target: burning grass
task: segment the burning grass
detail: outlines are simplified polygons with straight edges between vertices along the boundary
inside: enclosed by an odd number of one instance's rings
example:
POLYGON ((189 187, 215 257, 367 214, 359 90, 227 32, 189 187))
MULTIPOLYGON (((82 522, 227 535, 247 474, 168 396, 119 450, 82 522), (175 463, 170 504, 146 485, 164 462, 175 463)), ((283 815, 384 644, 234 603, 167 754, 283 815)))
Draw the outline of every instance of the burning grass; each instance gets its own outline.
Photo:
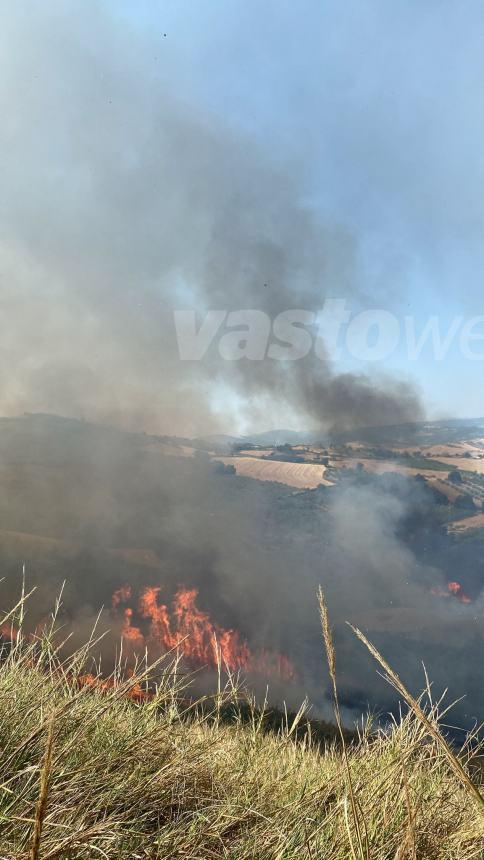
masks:
POLYGON ((178 650, 191 666, 217 668, 220 663, 231 672, 243 671, 262 675, 267 678, 274 677, 287 681, 295 680, 296 672, 290 661, 285 655, 265 649, 254 654, 247 643, 236 630, 224 628, 212 621, 209 615, 198 608, 197 603, 198 590, 179 586, 170 607, 160 599, 161 586, 145 587, 140 593, 136 612, 141 621, 150 621, 146 636, 133 622, 135 612, 131 604, 134 595, 131 586, 125 584, 112 595, 113 615, 122 618, 121 632, 124 650, 131 654, 142 653, 166 653, 171 650, 178 650))
MULTIPOLYGON (((466 781, 469 775, 468 746, 462 750, 457 769, 439 733, 437 705, 419 713, 422 703, 412 700, 408 714, 384 730, 363 730, 358 744, 320 749, 306 736, 304 742, 296 741, 298 717, 277 734, 263 731, 263 716, 254 707, 249 722, 237 708, 242 696, 230 677, 208 705, 186 700, 176 659, 169 655, 153 667, 139 666, 131 678, 124 678, 118 666, 109 683, 83 682, 94 641, 67 659, 61 657, 51 628, 35 643, 20 636, 4 654, 0 672, 0 858, 60 858, 168 858, 288 860, 295 858, 335 860, 404 860, 408 858, 480 858, 484 845, 480 798, 466 781), (144 686, 151 675, 158 683, 150 699, 130 695, 144 686), (220 716, 227 702, 232 702, 233 722, 227 726, 220 716)), ((330 645, 330 663, 337 698, 335 660, 326 614, 325 636, 330 645)), ((4 623, 21 622, 22 606, 4 623)))

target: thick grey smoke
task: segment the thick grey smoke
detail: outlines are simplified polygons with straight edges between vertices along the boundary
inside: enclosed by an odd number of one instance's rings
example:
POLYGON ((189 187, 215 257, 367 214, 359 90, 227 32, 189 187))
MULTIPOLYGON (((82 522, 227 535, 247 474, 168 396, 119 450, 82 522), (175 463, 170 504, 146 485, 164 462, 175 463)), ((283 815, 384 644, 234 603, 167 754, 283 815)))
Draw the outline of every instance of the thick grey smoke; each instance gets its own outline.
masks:
MULTIPOLYGON (((329 538, 322 569, 322 575, 336 627, 336 638, 343 683, 349 693, 346 700, 351 707, 364 707, 364 703, 378 701, 381 707, 392 699, 383 681, 376 677, 377 666, 364 650, 357 647, 352 634, 344 624, 348 620, 359 626, 382 651, 416 692, 424 687, 422 660, 439 694, 450 686, 452 696, 467 696, 461 715, 477 717, 482 707, 479 679, 464 655, 470 654, 483 635, 478 602, 471 607, 434 596, 435 587, 445 590, 445 574, 440 566, 440 554, 449 544, 433 517, 428 491, 415 486, 415 481, 392 474, 386 479, 356 481, 352 478, 339 490, 329 518, 329 538), (425 555, 415 552, 420 540, 414 538, 420 530, 429 550, 425 555)), ((476 575, 476 589, 478 595, 482 586, 476 575)))
POLYGON ((0 219, 3 240, 1 253, 2 327, 2 413, 17 413, 23 409, 71 414, 186 435, 233 429, 232 402, 225 411, 216 395, 221 386, 238 397, 245 420, 267 424, 267 411, 274 407, 324 428, 411 421, 422 414, 417 396, 408 383, 375 382, 348 373, 339 377, 327 361, 310 359, 286 365, 277 360, 228 362, 211 352, 205 361, 189 363, 179 361, 172 314, 173 308, 259 308, 271 315, 296 307, 319 310, 328 291, 350 298, 359 294, 355 242, 340 225, 319 222, 300 201, 297 177, 272 167, 249 141, 222 127, 219 120, 179 101, 160 38, 143 37, 97 6, 55 3, 11 6, 4 14, 1 39, 2 61, 0 150, 3 174, 0 219), (161 61, 151 62, 157 51, 161 61))

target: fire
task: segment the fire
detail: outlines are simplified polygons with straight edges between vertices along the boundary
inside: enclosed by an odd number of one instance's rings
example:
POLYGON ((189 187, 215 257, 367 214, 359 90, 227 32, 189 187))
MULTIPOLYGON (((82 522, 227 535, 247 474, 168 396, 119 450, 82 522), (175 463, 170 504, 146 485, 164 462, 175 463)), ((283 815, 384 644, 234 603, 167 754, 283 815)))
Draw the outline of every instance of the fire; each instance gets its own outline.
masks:
POLYGON ((117 607, 120 603, 124 603, 131 598, 131 586, 127 585, 126 584, 113 593, 112 599, 112 603, 113 607, 117 607))
MULTIPOLYGON (((148 701, 152 698, 152 694, 148 691, 143 689, 139 683, 125 684, 112 676, 107 678, 89 673, 85 673, 76 677, 72 677, 72 681, 76 683, 79 688, 86 687, 106 693, 116 689, 119 684, 123 685, 122 696, 136 702, 148 701)), ((20 634, 18 629, 14 625, 5 623, 0 626, 0 639, 12 644, 18 643, 20 634)), ((25 638, 27 643, 34 644, 39 641, 42 629, 46 624, 42 624, 39 629, 39 624, 34 633, 26 633, 25 638)), ((32 667, 36 665, 36 661, 29 659, 26 664, 32 667)), ((62 678, 66 677, 65 673, 62 673, 62 678)), ((48 671, 53 672, 52 667, 48 671)))
POLYGON ((461 602, 461 603, 468 604, 472 602, 470 598, 466 595, 461 584, 457 581, 451 581, 447 583, 447 588, 446 590, 439 587, 432 588, 431 593, 441 597, 453 597, 461 602))
MULTIPOLYGON (((290 660, 283 654, 266 649, 253 651, 238 631, 225 628, 211 619, 208 613, 201 610, 197 605, 198 590, 181 587, 177 590, 170 606, 160 600, 161 586, 145 587, 139 594, 135 610, 131 605, 133 594, 131 586, 125 584, 112 595, 113 615, 121 621, 122 637, 133 657, 146 650, 164 653, 176 649, 192 666, 226 667, 233 672, 241 671, 255 673, 266 677, 271 676, 286 681, 293 681, 297 678, 295 669, 290 660)), ((137 702, 151 700, 152 694, 133 679, 133 684, 125 684, 113 676, 106 678, 88 673, 72 679, 80 688, 86 687, 106 693, 116 689, 121 684, 120 694, 137 702)), ((0 639, 13 644, 19 642, 19 632, 13 624, 7 622, 0 626, 0 639)), ((43 629, 49 625, 45 620, 34 631, 25 635, 26 642, 34 645, 40 641, 43 629)))
POLYGON ((447 582, 447 587, 450 594, 457 598, 460 602, 465 603, 471 603, 471 599, 464 593, 462 586, 459 582, 455 581, 447 582))
POLYGON ((212 620, 207 613, 199 609, 196 603, 199 590, 181 587, 177 590, 170 607, 160 600, 161 586, 145 587, 139 595, 136 614, 145 631, 133 624, 134 609, 126 605, 132 598, 132 588, 125 584, 113 594, 112 604, 114 613, 122 622, 122 636, 124 641, 131 643, 134 650, 158 648, 165 652, 176 649, 193 665, 215 668, 220 664, 233 671, 249 671, 268 676, 277 676, 284 680, 294 680, 296 676, 295 670, 288 658, 283 655, 267 650, 252 652, 247 642, 236 630, 224 628, 212 620))
POLYGON ((16 628, 12 625, 7 622, 0 626, 0 636, 8 642, 16 643, 18 637, 18 632, 16 628))
MULTIPOLYGON (((94 690, 98 690, 102 692, 108 692, 117 689, 116 681, 111 677, 106 679, 89 673, 77 677, 77 683, 79 687, 88 687, 94 690)), ((123 696, 136 702, 149 701, 152 697, 149 692, 142 689, 139 683, 135 683, 123 691, 123 696)))
POLYGON ((455 581, 452 581, 447 583, 447 587, 449 592, 453 594, 457 594, 461 591, 461 586, 459 582, 455 581))

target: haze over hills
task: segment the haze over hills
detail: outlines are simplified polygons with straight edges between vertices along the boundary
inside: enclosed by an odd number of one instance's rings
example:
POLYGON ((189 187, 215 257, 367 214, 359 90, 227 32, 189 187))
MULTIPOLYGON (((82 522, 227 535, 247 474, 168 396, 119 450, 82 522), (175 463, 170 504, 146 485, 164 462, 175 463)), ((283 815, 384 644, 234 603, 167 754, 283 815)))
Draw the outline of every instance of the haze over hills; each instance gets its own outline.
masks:
POLYGON ((221 444, 232 444, 236 442, 246 442, 262 445, 271 445, 324 442, 331 443, 350 441, 371 441, 382 444, 396 444, 419 445, 446 443, 472 438, 484 432, 484 418, 463 419, 445 419, 393 425, 360 427, 350 432, 325 434, 320 431, 301 431, 282 429, 275 429, 239 437, 225 436, 215 434, 196 441, 211 441, 221 444))
MULTIPOLYGON (((481 525, 459 532, 454 525, 477 517, 484 497, 484 475, 475 472, 484 461, 484 452, 460 460, 473 471, 458 470, 422 453, 342 443, 321 449, 305 444, 256 448, 238 440, 235 453, 226 456, 202 442, 136 433, 50 415, 28 415, 0 420, 0 562, 6 579, 1 588, 4 607, 19 593, 21 564, 26 563, 27 583, 38 587, 29 617, 32 627, 44 620, 65 579, 63 622, 81 639, 103 604, 106 608, 103 622, 113 633, 103 646, 105 662, 111 659, 120 636, 131 636, 134 626, 153 642, 154 618, 162 604, 175 611, 180 589, 199 591, 192 607, 202 614, 196 623, 216 625, 207 630, 233 630, 254 656, 247 668, 255 689, 262 691, 269 679, 272 701, 297 703, 308 693, 319 712, 329 716, 320 685, 321 644, 315 596, 318 583, 323 582, 332 605, 341 667, 341 690, 347 718, 367 706, 392 708, 396 701, 363 655, 356 672, 352 671, 354 645, 343 628, 346 618, 365 627, 414 686, 421 685, 420 659, 424 660, 437 687, 452 685, 454 695, 467 694, 460 711, 465 723, 482 708, 482 691, 469 656, 483 645, 484 530, 481 525), (290 470, 312 469, 321 477, 306 488, 294 486, 290 470), (254 480, 257 474, 240 470, 239 464, 267 463, 274 471, 274 479, 254 480), (150 616, 140 602, 148 589, 157 589, 150 616), (113 595, 129 583, 131 594, 113 606, 113 595), (262 666, 262 653, 274 655, 262 666)), ((451 423, 452 445, 476 428, 476 424, 451 423)), ((188 656, 188 665, 211 671, 203 654, 188 656)), ((432 425, 432 439, 444 440, 445 424, 432 425)), ((162 636, 157 646, 167 647, 162 636)))

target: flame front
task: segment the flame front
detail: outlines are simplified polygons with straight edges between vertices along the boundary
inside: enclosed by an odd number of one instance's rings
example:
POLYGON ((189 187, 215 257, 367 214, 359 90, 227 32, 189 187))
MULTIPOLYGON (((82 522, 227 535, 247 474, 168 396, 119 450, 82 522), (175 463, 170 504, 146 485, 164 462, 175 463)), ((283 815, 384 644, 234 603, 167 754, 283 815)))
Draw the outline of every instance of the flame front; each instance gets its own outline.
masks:
POLYGON ((471 598, 465 593, 461 584, 457 581, 451 581, 447 583, 447 588, 446 590, 439 587, 435 587, 431 589, 431 593, 439 597, 445 597, 443 598, 453 597, 462 603, 469 604, 472 602, 471 598))
POLYGON ((296 679, 295 669, 288 658, 281 654, 267 650, 252 652, 248 644, 236 630, 224 628, 211 620, 210 616, 195 605, 199 590, 180 587, 173 598, 171 610, 160 599, 161 586, 145 587, 140 594, 137 607, 137 614, 141 620, 149 623, 145 634, 141 628, 133 625, 133 608, 126 605, 132 598, 132 588, 128 585, 124 585, 114 593, 112 602, 114 614, 122 620, 122 636, 124 641, 131 643, 134 651, 157 648, 166 651, 177 649, 191 664, 215 668, 219 665, 225 666, 231 671, 253 672, 266 676, 276 676, 286 681, 296 679))
POLYGON ((471 603, 471 599, 464 593, 462 586, 458 581, 452 581, 447 583, 448 592, 455 597, 462 603, 471 603))

